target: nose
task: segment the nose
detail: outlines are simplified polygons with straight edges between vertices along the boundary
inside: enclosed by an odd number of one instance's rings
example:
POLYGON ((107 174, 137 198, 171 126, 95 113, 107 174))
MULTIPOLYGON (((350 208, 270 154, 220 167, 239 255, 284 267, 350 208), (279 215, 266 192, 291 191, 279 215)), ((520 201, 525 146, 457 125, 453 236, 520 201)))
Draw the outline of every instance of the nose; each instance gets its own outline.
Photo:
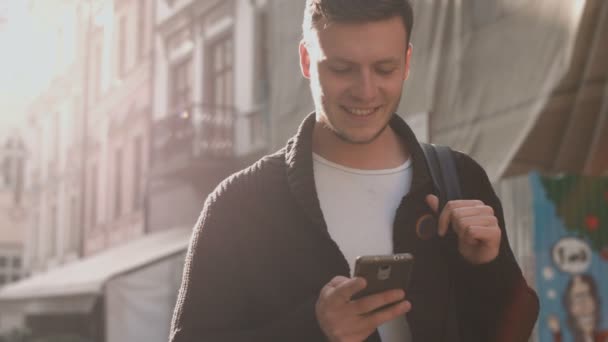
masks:
POLYGON ((361 102, 367 103, 372 102, 376 98, 378 91, 377 85, 377 81, 374 76, 373 73, 368 70, 362 70, 359 74, 354 81, 355 83, 352 88, 351 95, 356 99, 361 102))

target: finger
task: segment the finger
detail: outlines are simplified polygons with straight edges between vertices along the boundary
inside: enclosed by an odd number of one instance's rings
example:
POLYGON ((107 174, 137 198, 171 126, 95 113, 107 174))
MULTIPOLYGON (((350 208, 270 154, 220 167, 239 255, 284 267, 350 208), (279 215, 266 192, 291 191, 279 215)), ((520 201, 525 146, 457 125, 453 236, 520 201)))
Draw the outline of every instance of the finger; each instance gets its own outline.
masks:
POLYGON ((343 276, 335 276, 335 277, 331 279, 329 283, 327 285, 333 288, 334 288, 345 282, 349 280, 350 278, 343 276))
MULTIPOLYGON (((339 302, 340 293, 336 294, 336 290, 337 288, 351 280, 352 279, 342 276, 336 276, 330 280, 330 282, 325 285, 321 290, 320 294, 320 298, 331 301, 333 299, 334 302, 339 302)), ((347 298, 342 300, 342 303, 348 302, 349 298, 347 298)))
POLYGON ((468 243, 492 243, 499 246, 500 241, 501 233, 500 229, 496 227, 470 226, 463 235, 464 241, 468 243))
POLYGON ((454 229, 458 236, 461 236, 463 231, 473 226, 486 227, 493 227, 498 228, 498 219, 494 216, 471 216, 467 217, 454 219, 452 221, 453 230, 454 229))
POLYGON ((465 207, 455 208, 452 212, 452 219, 457 218, 462 218, 472 216, 495 216, 494 209, 490 206, 484 205, 479 206, 465 207))
POLYGON ((459 243, 461 243, 470 246, 475 246, 481 243, 481 241, 474 238, 470 231, 474 229, 474 227, 467 227, 464 229, 460 231, 462 232, 458 235, 459 243))
POLYGON ((330 280, 321 290, 320 293, 320 297, 326 297, 330 295, 335 289, 338 286, 344 282, 349 280, 351 278, 349 278, 342 276, 336 276, 330 280))
POLYGON ((356 293, 364 289, 367 285, 365 279, 360 277, 354 277, 356 278, 351 278, 339 284, 334 290, 331 297, 342 302, 346 302, 350 301, 352 296, 356 293))
POLYGON ((452 216, 452 212, 457 208, 470 207, 480 206, 484 205, 482 201, 476 200, 454 200, 448 202, 443 209, 439 217, 438 222, 438 232, 439 236, 443 236, 447 233, 452 216))
POLYGON ((439 204, 439 200, 437 196, 430 194, 426 196, 426 201, 428 205, 433 211, 433 212, 437 213, 438 211, 439 204))
POLYGON ((388 304, 394 303, 402 300, 405 296, 404 290, 399 289, 385 291, 384 292, 367 296, 359 299, 352 302, 353 307, 358 314, 366 314, 371 312, 388 304))
POLYGON ((375 329, 376 328, 381 325, 398 317, 410 311, 412 307, 410 301, 401 301, 392 305, 386 309, 380 310, 369 315, 369 320, 375 329))

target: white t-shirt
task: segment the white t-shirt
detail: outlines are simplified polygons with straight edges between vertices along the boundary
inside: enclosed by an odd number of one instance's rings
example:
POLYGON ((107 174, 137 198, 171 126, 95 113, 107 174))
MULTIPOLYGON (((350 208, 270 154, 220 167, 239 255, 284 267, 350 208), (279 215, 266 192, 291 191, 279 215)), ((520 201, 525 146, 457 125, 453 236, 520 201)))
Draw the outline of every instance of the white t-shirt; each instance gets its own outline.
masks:
MULTIPOLYGON (((362 170, 346 167, 327 160, 313 153, 313 165, 316 188, 324 218, 330 235, 342 252, 349 264, 352 276, 356 257, 362 255, 389 254, 393 253, 393 225, 396 211, 402 199, 409 191, 411 185, 412 175, 411 160, 406 161, 403 165, 392 169, 376 170, 362 170)), ((385 323, 378 329, 383 342, 411 342, 409 327, 404 315, 392 321, 385 323)))

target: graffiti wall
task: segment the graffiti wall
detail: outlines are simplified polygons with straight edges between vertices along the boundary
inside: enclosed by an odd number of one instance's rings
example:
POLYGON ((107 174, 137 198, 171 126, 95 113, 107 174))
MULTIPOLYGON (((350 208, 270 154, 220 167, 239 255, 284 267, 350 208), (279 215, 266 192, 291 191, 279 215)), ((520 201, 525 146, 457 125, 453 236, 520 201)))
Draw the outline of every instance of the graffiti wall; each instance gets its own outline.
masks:
POLYGON ((608 342, 608 177, 599 178, 576 176, 547 177, 537 174, 531 174, 530 179, 534 200, 536 272, 536 285, 541 302, 541 311, 538 322, 540 341, 608 342))

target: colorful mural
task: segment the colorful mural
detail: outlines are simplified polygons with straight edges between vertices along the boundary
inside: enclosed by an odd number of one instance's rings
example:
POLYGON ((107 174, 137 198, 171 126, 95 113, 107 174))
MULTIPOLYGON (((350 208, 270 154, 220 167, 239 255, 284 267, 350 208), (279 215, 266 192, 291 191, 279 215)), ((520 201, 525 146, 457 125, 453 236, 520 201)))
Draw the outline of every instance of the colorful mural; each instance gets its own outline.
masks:
POLYGON ((558 177, 545 177, 538 174, 531 174, 530 181, 534 198, 536 270, 536 286, 541 302, 541 312, 539 318, 539 336, 541 342, 567 341, 582 342, 608 342, 608 177, 586 177, 569 175, 558 177))

